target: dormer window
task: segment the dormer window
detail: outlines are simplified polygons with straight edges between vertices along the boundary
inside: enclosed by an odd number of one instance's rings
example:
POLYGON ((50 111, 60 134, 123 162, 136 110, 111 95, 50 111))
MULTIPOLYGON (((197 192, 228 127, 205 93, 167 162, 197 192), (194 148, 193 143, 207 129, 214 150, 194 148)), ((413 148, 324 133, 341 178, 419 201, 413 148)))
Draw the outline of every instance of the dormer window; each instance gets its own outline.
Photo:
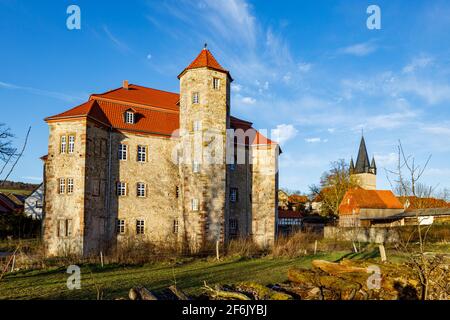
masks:
POLYGON ((135 114, 134 112, 130 110, 131 111, 126 111, 125 116, 125 122, 129 124, 134 124, 135 122, 135 114))

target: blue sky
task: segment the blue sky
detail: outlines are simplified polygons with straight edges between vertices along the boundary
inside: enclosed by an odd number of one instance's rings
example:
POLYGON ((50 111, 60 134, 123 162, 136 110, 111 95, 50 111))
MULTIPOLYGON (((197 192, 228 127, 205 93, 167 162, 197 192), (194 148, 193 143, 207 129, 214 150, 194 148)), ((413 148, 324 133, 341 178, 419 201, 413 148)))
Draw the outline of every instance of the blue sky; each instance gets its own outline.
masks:
POLYGON ((205 42, 220 63, 230 71, 235 80, 232 87, 232 114, 252 121, 257 129, 279 129, 283 152, 280 161, 280 186, 307 192, 309 185, 316 183, 331 161, 355 157, 363 128, 370 156, 375 155, 379 169, 378 180, 380 188, 389 188, 383 169, 395 167, 397 142, 400 138, 406 150, 422 162, 432 153, 432 159, 422 181, 439 188, 450 187, 450 3, 446 1, 254 1, 239 0, 219 1, 28 1, 0 0, 0 107, 3 111, 0 122, 9 126, 16 135, 15 143, 21 144, 28 126, 32 125, 32 135, 25 155, 12 176, 14 180, 37 182, 42 178, 42 165, 38 157, 46 154, 48 133, 44 118, 63 111, 85 101, 91 93, 100 93, 120 86, 125 78, 136 84, 178 92, 177 75, 201 50, 205 42), (66 9, 72 3, 81 7, 81 30, 68 30, 66 26, 66 9), (371 3, 381 7, 381 30, 370 30, 366 28, 367 8, 371 3))

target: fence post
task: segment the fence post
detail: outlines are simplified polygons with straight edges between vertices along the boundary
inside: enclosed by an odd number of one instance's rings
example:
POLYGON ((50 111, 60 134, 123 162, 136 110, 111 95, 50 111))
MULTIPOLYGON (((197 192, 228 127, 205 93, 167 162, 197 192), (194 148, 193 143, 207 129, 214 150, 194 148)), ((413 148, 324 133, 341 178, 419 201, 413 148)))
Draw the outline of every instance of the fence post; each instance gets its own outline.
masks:
POLYGON ((11 269, 11 272, 14 272, 15 266, 16 255, 14 253, 13 257, 11 269))
POLYGON ((100 253, 101 267, 103 268, 104 265, 103 260, 103 254, 101 250, 100 253))
POLYGON ((220 260, 219 246, 219 242, 217 239, 216 244, 216 259, 219 260, 220 260))
POLYGON ((317 252, 317 248, 318 242, 319 241, 315 240, 314 253, 315 256, 317 252))
POLYGON ((383 262, 387 261, 387 258, 385 250, 384 244, 380 244, 379 247, 380 254, 381 258, 382 263, 383 262))

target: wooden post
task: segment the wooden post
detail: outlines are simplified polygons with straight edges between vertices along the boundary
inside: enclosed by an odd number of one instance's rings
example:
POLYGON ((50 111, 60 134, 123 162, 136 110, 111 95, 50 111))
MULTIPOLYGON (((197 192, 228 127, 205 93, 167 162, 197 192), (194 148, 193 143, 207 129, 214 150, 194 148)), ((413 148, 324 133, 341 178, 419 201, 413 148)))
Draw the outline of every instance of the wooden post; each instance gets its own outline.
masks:
POLYGON ((219 260, 220 260, 219 244, 219 240, 217 240, 216 243, 216 259, 219 260))
POLYGON ((314 254, 315 256, 317 252, 317 248, 318 242, 319 241, 315 240, 314 250, 314 254))
POLYGON ((356 248, 355 242, 351 243, 353 244, 354 252, 357 253, 358 253, 357 246, 356 248))
POLYGON ((103 260, 103 254, 101 250, 100 252, 100 256, 101 266, 103 269, 104 265, 103 260))
POLYGON ((379 248, 381 259, 382 262, 386 262, 387 260, 387 258, 385 248, 383 244, 381 244, 380 243, 379 248))
POLYGON ((11 272, 14 272, 15 266, 16 255, 14 253, 13 257, 11 269, 11 272))

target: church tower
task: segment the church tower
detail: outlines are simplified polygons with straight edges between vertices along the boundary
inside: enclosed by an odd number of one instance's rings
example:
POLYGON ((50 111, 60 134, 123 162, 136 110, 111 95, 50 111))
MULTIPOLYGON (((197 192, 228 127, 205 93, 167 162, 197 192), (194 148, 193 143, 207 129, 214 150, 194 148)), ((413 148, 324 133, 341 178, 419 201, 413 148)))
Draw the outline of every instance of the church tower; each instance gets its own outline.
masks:
POLYGON ((369 158, 364 137, 362 136, 358 153, 356 164, 354 163, 352 158, 350 162, 350 172, 351 176, 355 177, 358 182, 362 188, 369 190, 376 190, 376 179, 377 169, 374 157, 372 157, 372 161, 369 163, 369 158))
POLYGON ((205 45, 205 47, 191 64, 183 70, 178 77, 180 81, 180 147, 181 207, 184 225, 185 243, 189 244, 189 249, 195 251, 203 249, 213 244, 217 241, 224 242, 225 223, 227 208, 227 188, 226 143, 226 131, 229 127, 230 117, 230 84, 232 79, 228 71, 220 65, 205 45))

